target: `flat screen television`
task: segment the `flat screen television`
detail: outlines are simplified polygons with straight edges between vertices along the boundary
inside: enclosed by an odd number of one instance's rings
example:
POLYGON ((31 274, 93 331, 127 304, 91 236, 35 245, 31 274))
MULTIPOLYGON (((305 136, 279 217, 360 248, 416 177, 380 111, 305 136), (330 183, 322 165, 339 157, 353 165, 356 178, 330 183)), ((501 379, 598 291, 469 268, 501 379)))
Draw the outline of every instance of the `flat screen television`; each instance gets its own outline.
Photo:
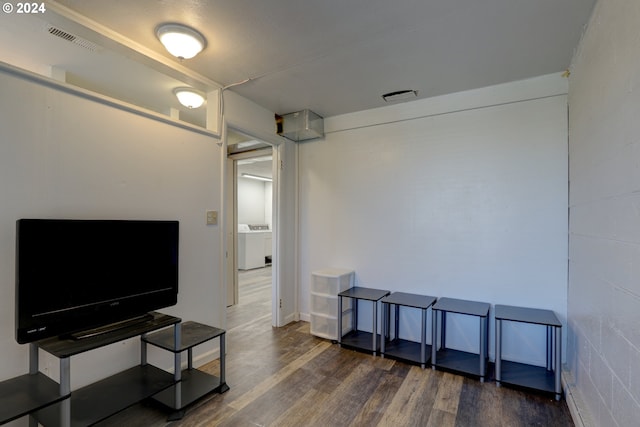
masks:
POLYGON ((54 336, 62 336, 140 317, 151 311, 177 304, 178 269, 179 221, 33 219, 19 219, 16 228, 16 339, 18 343, 27 343, 54 336))

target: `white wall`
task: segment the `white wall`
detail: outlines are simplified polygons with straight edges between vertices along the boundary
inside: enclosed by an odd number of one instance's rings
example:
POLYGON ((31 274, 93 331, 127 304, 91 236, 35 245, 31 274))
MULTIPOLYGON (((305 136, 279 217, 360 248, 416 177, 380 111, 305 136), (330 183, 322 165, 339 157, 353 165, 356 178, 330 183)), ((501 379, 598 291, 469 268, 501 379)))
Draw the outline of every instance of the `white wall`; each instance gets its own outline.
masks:
POLYGON ((271 183, 267 183, 252 179, 237 177, 238 193, 238 224, 262 224, 266 223, 271 224, 271 218, 267 223, 266 218, 266 206, 269 205, 269 213, 271 210, 271 197, 267 198, 267 189, 267 185, 271 188, 271 183))
POLYGON ((590 22, 573 60, 569 94, 570 114, 570 261, 568 305, 569 329, 568 366, 572 375, 569 380, 581 414, 587 425, 616 426, 636 426, 640 419, 640 209, 640 122, 638 118, 640 103, 640 4, 636 1, 601 0, 596 5, 590 22))
POLYGON ((272 230, 273 222, 273 182, 265 182, 264 187, 264 197, 265 201, 264 206, 264 213, 263 222, 268 225, 272 230))
MULTIPOLYGON (((567 245, 567 145, 566 82, 560 74, 327 119, 325 139, 300 144, 300 225, 301 289, 299 302, 302 313, 309 313, 309 277, 314 270, 332 266, 356 270, 356 286, 547 309, 555 311, 564 323, 566 317, 567 245)), ((545 329, 522 326, 515 330, 506 327, 504 358, 545 365, 545 329)), ((447 340, 450 347, 477 352, 478 319, 456 318, 451 324, 459 333, 447 340)), ((400 334, 419 341, 418 312, 408 316, 400 334)), ((369 319, 361 329, 368 329, 369 319)))
MULTIPOLYGON (((220 280, 221 240, 219 226, 206 226, 205 213, 208 209, 221 210, 220 175, 221 149, 213 138, 38 84, 0 71, 0 201, 0 328, 0 381, 28 371, 28 346, 20 346, 14 341, 15 220, 24 217, 73 218, 176 219, 180 221, 179 305, 161 311, 190 320, 221 326, 224 320, 224 297, 220 280)), ((131 340, 74 357, 72 361, 72 389, 139 363, 138 340, 131 340)), ((150 360, 166 368, 172 366, 172 355, 151 349, 150 360)), ((41 356, 41 369, 57 379, 57 359, 41 356)), ((203 346, 196 353, 213 352, 213 347, 203 346)))

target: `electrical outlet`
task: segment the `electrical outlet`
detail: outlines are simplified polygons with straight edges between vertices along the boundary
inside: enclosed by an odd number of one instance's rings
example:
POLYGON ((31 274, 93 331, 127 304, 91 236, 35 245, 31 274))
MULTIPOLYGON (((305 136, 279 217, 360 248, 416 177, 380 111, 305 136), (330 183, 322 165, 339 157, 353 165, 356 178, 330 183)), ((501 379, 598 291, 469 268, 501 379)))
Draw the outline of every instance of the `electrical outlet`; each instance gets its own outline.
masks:
POLYGON ((217 211, 207 211, 206 214, 206 224, 209 225, 217 225, 217 221, 218 213, 217 211))

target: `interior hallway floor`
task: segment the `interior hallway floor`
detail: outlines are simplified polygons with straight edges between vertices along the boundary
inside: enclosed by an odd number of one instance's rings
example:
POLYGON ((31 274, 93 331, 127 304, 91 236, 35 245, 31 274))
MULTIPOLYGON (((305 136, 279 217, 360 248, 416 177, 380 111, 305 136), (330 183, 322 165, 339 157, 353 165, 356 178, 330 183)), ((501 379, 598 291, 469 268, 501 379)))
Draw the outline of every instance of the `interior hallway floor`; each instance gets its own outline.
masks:
MULTIPOLYGON (((270 286, 271 268, 250 271, 243 274, 249 285, 240 288, 240 304, 229 309, 227 336, 227 380, 230 390, 224 394, 211 394, 190 407, 182 421, 166 422, 167 414, 152 404, 138 405, 103 422, 101 426, 326 426, 504 426, 573 426, 565 400, 557 403, 552 397, 526 393, 505 387, 498 388, 493 382, 481 383, 475 379, 419 367, 341 348, 330 341, 311 336, 308 322, 296 322, 281 328, 271 327, 270 286)), ((200 368, 217 376, 219 364, 217 360, 200 368)))
POLYGON ((239 271, 238 278, 238 304, 231 306, 227 308, 227 331, 231 331, 234 328, 258 319, 264 319, 267 323, 271 323, 271 317, 272 267, 266 267, 252 270, 239 271))

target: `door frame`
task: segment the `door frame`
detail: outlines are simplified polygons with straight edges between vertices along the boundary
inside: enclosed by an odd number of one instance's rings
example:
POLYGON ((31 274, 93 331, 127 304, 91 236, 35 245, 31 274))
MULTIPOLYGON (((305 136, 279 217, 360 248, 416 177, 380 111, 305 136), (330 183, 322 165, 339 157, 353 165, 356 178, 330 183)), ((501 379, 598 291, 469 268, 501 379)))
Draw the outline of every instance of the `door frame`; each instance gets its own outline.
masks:
MULTIPOLYGON (((224 254, 231 254, 231 261, 227 258, 223 264, 224 290, 225 299, 228 291, 228 286, 234 286, 238 279, 237 268, 238 227, 237 218, 237 178, 234 171, 232 180, 228 171, 231 160, 235 172, 235 161, 240 158, 241 154, 235 154, 232 159, 227 156, 227 141, 229 129, 271 145, 273 175, 272 188, 272 252, 273 256, 272 269, 272 326, 277 327, 283 326, 291 320, 289 316, 285 316, 282 309, 281 298, 292 299, 297 314, 297 292, 294 291, 292 295, 283 295, 282 277, 280 257, 280 248, 283 241, 280 214, 282 179, 281 173, 283 162, 281 158, 281 141, 274 138, 268 138, 257 136, 253 132, 244 130, 223 120, 222 144, 224 160, 223 165, 225 170, 222 175, 226 178, 223 185, 224 201, 230 200, 226 197, 230 191, 233 196, 232 206, 225 202, 223 217, 225 218, 223 225, 225 229, 223 235, 224 254), (232 277, 233 282, 228 284, 228 281, 232 277), (228 272, 232 268, 233 276, 228 272), (231 242, 227 242, 227 238, 231 238, 231 242), (232 226, 232 230, 227 229, 232 226)), ((255 153, 247 155, 247 157, 255 157, 255 153)), ((226 302, 224 303, 226 325, 226 302)), ((237 304, 237 295, 234 295, 234 300, 237 304)))
MULTIPOLYGON (((227 226, 228 228, 226 232, 228 249, 225 253, 227 257, 227 268, 232 270, 227 272, 227 283, 231 282, 233 290, 233 304, 239 304, 238 285, 238 216, 238 181, 237 172, 238 170, 237 161, 259 157, 268 156, 272 156, 276 149, 272 146, 270 147, 257 150, 238 153, 227 155, 227 189, 229 193, 226 198, 227 202, 227 226)), ((273 196, 272 199, 272 257, 276 257, 273 241, 274 220, 278 216, 273 212, 274 206, 273 196)), ((229 295, 229 287, 227 287, 227 308, 229 295)), ((272 282, 275 283, 274 277, 272 273, 272 282)), ((272 298, 276 298, 275 297, 272 290, 272 298)), ((272 159, 272 170, 273 168, 273 157, 272 159)))

